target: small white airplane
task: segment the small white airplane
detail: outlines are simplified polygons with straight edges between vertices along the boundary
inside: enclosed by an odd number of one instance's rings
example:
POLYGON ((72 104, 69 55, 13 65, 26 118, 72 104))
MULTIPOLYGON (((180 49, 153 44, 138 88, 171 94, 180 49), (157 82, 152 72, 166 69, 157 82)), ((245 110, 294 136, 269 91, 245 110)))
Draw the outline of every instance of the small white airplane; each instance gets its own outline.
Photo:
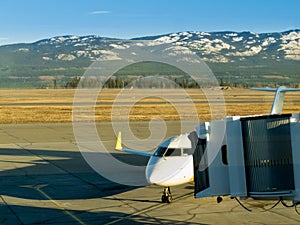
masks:
POLYGON ((130 149, 126 149, 122 147, 121 132, 119 132, 116 144, 115 150, 117 150, 133 154, 146 156, 150 158, 149 159, 145 172, 147 180, 149 184, 153 184, 164 187, 163 194, 161 198, 163 203, 169 203, 172 201, 172 197, 170 187, 190 182, 192 182, 194 177, 193 166, 193 152, 192 143, 189 137, 190 134, 183 134, 176 136, 172 136, 165 140, 158 146, 154 152, 147 152, 130 149))
MULTIPOLYGON (((117 139, 115 150, 121 151, 133 154, 147 156, 149 159, 145 172, 146 178, 149 184, 153 184, 164 187, 163 194, 161 198, 163 203, 169 203, 172 201, 172 197, 170 187, 194 181, 193 155, 195 148, 195 143, 191 140, 196 140, 190 136, 197 135, 195 131, 193 132, 170 137, 161 143, 154 152, 146 152, 137 150, 122 148, 121 133, 119 132, 117 139)), ((252 88, 252 90, 275 92, 272 108, 270 114, 281 114, 284 100, 284 94, 287 92, 300 91, 300 88, 288 88, 281 86, 277 88, 252 88)))

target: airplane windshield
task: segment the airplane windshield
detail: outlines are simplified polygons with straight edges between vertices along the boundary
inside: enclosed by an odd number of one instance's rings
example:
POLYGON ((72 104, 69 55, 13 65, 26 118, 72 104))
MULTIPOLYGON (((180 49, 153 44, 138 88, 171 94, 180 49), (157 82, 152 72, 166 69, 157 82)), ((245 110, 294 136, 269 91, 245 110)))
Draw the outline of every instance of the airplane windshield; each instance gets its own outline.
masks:
POLYGON ((171 148, 167 149, 167 150, 164 156, 181 156, 181 149, 179 148, 171 148))
POLYGON ((159 146, 161 147, 158 147, 154 154, 154 156, 162 157, 164 156, 166 157, 171 156, 175 156, 188 155, 191 153, 189 152, 191 149, 172 148, 170 148, 159 146))
POLYGON ((154 156, 157 156, 162 157, 167 149, 167 147, 165 147, 159 146, 156 151, 155 150, 154 156))

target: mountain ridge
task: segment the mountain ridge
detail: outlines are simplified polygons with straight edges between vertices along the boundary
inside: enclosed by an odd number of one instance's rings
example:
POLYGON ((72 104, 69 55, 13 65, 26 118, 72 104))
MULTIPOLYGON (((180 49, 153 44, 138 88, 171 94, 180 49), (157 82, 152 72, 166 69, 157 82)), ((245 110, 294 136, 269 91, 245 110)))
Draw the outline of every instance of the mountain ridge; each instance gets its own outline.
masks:
POLYGON ((146 40, 158 44, 170 43, 181 46, 188 47, 193 51, 204 61, 205 61, 219 79, 227 80, 231 82, 239 83, 240 78, 244 82, 261 82, 265 83, 270 82, 272 77, 272 82, 281 82, 300 83, 300 28, 281 32, 261 33, 256 33, 248 31, 239 32, 231 31, 208 32, 196 31, 188 31, 150 36, 133 38, 129 40, 116 38, 103 37, 96 35, 87 35, 83 36, 67 35, 53 37, 44 39, 31 43, 19 43, 0 46, 0 74, 1 86, 21 82, 29 86, 38 86, 49 83, 54 79, 62 83, 67 81, 71 77, 83 75, 85 69, 94 61, 102 55, 110 52, 112 48, 122 47, 129 41, 139 41, 146 40))

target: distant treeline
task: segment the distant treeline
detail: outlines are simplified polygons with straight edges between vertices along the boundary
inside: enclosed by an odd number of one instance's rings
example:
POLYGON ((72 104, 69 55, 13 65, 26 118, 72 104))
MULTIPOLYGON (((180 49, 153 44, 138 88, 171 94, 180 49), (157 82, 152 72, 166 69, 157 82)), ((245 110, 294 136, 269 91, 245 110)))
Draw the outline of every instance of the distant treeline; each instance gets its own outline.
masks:
POLYGON ((265 83, 267 82, 234 82, 220 78, 218 82, 216 81, 196 81, 191 78, 179 78, 157 77, 154 76, 150 77, 131 78, 125 77, 114 77, 98 79, 94 78, 82 78, 77 76, 74 77, 64 85, 64 88, 77 88, 78 86, 81 88, 144 88, 200 88, 217 86, 236 87, 243 88, 258 87, 262 87, 266 86, 271 87, 276 87, 280 85, 284 85, 288 87, 299 87, 300 85, 297 83, 290 83, 286 81, 276 82, 276 81, 265 83))
MULTIPOLYGON (((108 79, 99 79, 85 78, 81 79, 80 77, 74 77, 71 81, 67 82, 64 86, 66 88, 77 88, 78 86, 81 88, 100 88, 98 87, 107 88, 180 88, 178 87, 185 88, 199 88, 199 84, 195 81, 191 79, 172 79, 157 77, 142 77, 137 79, 135 78, 116 77, 112 77, 108 79)), ((200 85, 209 86, 216 86, 216 82, 200 82, 200 85)))

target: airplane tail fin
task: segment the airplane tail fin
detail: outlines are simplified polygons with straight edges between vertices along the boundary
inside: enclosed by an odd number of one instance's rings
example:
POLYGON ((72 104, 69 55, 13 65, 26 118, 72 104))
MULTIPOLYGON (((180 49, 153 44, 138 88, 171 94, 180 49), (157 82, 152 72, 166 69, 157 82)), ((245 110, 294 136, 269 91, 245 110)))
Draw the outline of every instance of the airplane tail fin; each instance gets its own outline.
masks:
POLYGON ((284 94, 287 92, 300 91, 300 88, 287 88, 284 86, 280 86, 277 88, 251 88, 251 90, 266 91, 271 92, 275 92, 275 94, 274 98, 273 103, 270 114, 272 115, 277 114, 281 114, 282 112, 283 105, 284 99, 284 94))
POLYGON ((119 132, 117 138, 115 149, 116 150, 122 151, 123 147, 122 149, 122 143, 121 132, 119 132))

